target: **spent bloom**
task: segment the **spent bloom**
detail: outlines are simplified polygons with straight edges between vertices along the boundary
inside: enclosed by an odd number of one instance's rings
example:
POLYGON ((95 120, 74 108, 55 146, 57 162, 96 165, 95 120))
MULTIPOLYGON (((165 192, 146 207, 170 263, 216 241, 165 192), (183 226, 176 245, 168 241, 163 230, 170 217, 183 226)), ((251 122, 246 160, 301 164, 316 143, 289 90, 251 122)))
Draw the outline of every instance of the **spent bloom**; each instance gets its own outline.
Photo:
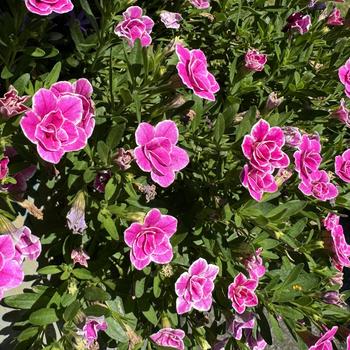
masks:
POLYGON ((283 102, 284 98, 285 97, 278 97, 278 94, 275 92, 271 92, 269 95, 265 105, 265 109, 266 111, 270 111, 277 107, 283 102))
POLYGON ((206 260, 202 258, 199 258, 190 266, 188 272, 182 273, 175 283, 175 291, 177 295, 176 308, 177 313, 181 315, 188 312, 193 308, 199 311, 208 311, 212 305, 212 293, 214 289, 214 281, 219 271, 219 267, 212 264, 208 264, 206 260))
POLYGON ((123 14, 123 20, 116 26, 114 31, 116 35, 127 40, 130 46, 134 46, 135 40, 139 39, 141 43, 141 46, 146 47, 150 45, 152 41, 150 34, 154 25, 153 20, 149 17, 143 15, 143 10, 138 6, 130 6, 123 14))
POLYGON ((345 93, 349 98, 350 96, 350 58, 349 58, 344 65, 339 68, 338 73, 339 78, 341 82, 345 87, 345 93))
POLYGON ((286 31, 294 30, 298 31, 302 35, 308 32, 311 26, 311 19, 310 15, 305 15, 300 12, 295 12, 287 18, 287 23, 283 30, 286 31))
POLYGON ((327 24, 331 26, 340 26, 344 24, 344 19, 341 14, 340 10, 338 8, 334 8, 332 12, 327 19, 327 24))
POLYGON ((43 16, 49 15, 50 14, 54 12, 55 13, 61 14, 66 13, 72 11, 74 7, 71 0, 25 0, 25 4, 28 10, 33 13, 43 16))
POLYGON ((336 268, 341 271, 343 266, 350 267, 350 246, 346 241, 342 225, 338 225, 333 228, 331 232, 331 236, 333 241, 333 250, 335 254, 334 260, 336 268))
POLYGON ((104 316, 99 317, 89 316, 86 319, 85 324, 83 327, 83 329, 78 331, 77 334, 83 336, 89 347, 92 343, 98 339, 98 332, 101 331, 105 331, 108 327, 106 322, 104 316))
POLYGON ((214 94, 219 91, 220 87, 215 78, 207 69, 207 60, 205 54, 199 49, 189 50, 180 44, 176 44, 176 53, 179 59, 177 66, 178 73, 182 81, 188 88, 192 89, 195 95, 210 101, 215 101, 215 97, 214 94))
POLYGON ((0 115, 3 119, 7 120, 11 118, 29 110, 29 109, 25 104, 28 100, 31 97, 27 96, 20 96, 18 95, 18 91, 12 86, 10 86, 9 91, 5 93, 4 97, 0 98, 0 115))
POLYGON ((245 57, 245 67, 249 70, 257 72, 258 71, 262 71, 267 61, 267 57, 266 55, 259 52, 259 51, 255 49, 251 49, 246 52, 245 57))
POLYGON ((73 260, 73 264, 77 264, 77 263, 83 266, 88 267, 88 262, 86 261, 90 259, 90 258, 88 254, 82 249, 77 250, 73 249, 71 253, 71 259, 73 260))
POLYGON ((257 288, 258 282, 256 279, 248 279, 244 274, 240 273, 235 277, 233 284, 232 282, 228 288, 228 298, 232 301, 232 306, 238 314, 243 314, 247 307, 252 307, 258 305, 258 299, 255 293, 255 289, 257 288))
POLYGON ((336 305, 343 305, 344 303, 344 301, 342 299, 340 293, 339 295, 339 291, 327 291, 329 292, 325 292, 322 296, 322 299, 324 303, 336 305))
POLYGON ((199 9, 205 9, 210 7, 210 0, 189 0, 191 4, 195 7, 199 9))
POLYGON ((350 183, 350 149, 348 149, 341 155, 336 156, 335 159, 335 171, 336 175, 344 181, 348 183, 350 183))
POLYGON ((251 256, 244 261, 244 264, 247 269, 249 273, 250 278, 254 279, 258 279, 262 277, 265 274, 266 270, 265 266, 263 265, 263 261, 260 255, 261 255, 262 251, 262 248, 260 248, 256 250, 255 254, 251 256))
POLYGON ((331 115, 336 118, 342 123, 348 126, 349 126, 350 122, 349 120, 350 112, 345 103, 345 99, 342 98, 340 101, 340 105, 337 109, 333 111, 331 115))
POLYGON ((185 337, 185 333, 183 330, 177 329, 167 328, 163 328, 156 333, 151 335, 150 338, 154 343, 162 347, 171 348, 179 350, 183 350, 185 349, 183 339, 185 337))
POLYGON ((162 11, 160 15, 161 20, 163 24, 164 24, 166 28, 177 29, 181 28, 180 27, 180 23, 182 20, 183 19, 180 13, 171 12, 167 11, 162 11))
POLYGON ((9 170, 8 171, 9 158, 6 156, 0 160, 0 180, 4 179, 7 175, 9 170))
POLYGON ((124 232, 124 239, 126 244, 131 248, 130 253, 130 260, 136 269, 141 270, 152 262, 152 261, 159 264, 167 264, 173 259, 173 251, 170 243, 170 239, 176 231, 177 227, 177 220, 175 217, 168 215, 162 215, 158 209, 151 209, 145 217, 143 224, 139 223, 132 223, 124 232))
POLYGON ((52 85, 50 89, 42 88, 37 91, 33 97, 33 105, 31 110, 26 113, 20 122, 21 127, 26 137, 33 143, 37 145, 37 150, 41 158, 51 163, 57 164, 66 152, 82 150, 86 145, 87 140, 91 135, 95 125, 93 104, 91 100, 92 87, 89 81, 85 79, 79 79, 75 83, 63 82, 59 82, 52 85))
POLYGON ((126 150, 123 148, 119 148, 113 158, 114 163, 118 166, 120 170, 124 171, 128 170, 131 166, 131 163, 134 159, 134 155, 133 150, 126 150))
POLYGON ((83 232, 87 229, 87 225, 85 219, 85 199, 84 194, 83 192, 79 192, 75 199, 71 208, 67 214, 66 218, 68 227, 74 234, 83 234, 83 232))
POLYGON ((296 127, 289 126, 285 127, 282 127, 283 132, 285 137, 285 142, 286 146, 293 147, 299 147, 299 144, 300 146, 302 140, 302 136, 299 129, 296 127))
POLYGON ((290 161, 288 156, 282 150, 285 140, 283 132, 280 127, 270 127, 269 123, 263 119, 260 119, 253 127, 250 135, 245 136, 242 143, 242 150, 245 157, 250 160, 250 165, 259 171, 272 173, 275 168, 284 168, 288 166, 290 161))
POLYGON ((96 176, 93 185, 94 189, 101 193, 104 193, 105 191, 105 187, 108 182, 112 176, 112 175, 111 171, 107 170, 101 170, 103 171, 99 171, 96 176))
POLYGON ((179 133, 175 122, 168 120, 166 120, 159 123, 154 127, 148 123, 140 123, 135 133, 136 142, 138 146, 135 148, 134 153, 137 165, 145 172, 150 172, 152 180, 162 187, 167 187, 173 183, 175 179, 175 173, 186 167, 189 162, 189 158, 185 150, 177 146, 179 133))
POLYGON ((338 225, 339 225, 339 223, 340 217, 337 215, 333 213, 328 213, 327 217, 324 219, 323 223, 326 230, 330 231, 338 225))
POLYGON ((17 229, 11 230, 11 236, 14 243, 16 252, 15 254, 15 258, 18 262, 22 262, 24 258, 28 258, 30 260, 36 260, 39 256, 41 252, 42 247, 41 246, 40 238, 30 232, 32 231, 26 226, 22 227, 17 229))
POLYGON ((240 340, 242 339, 243 332, 244 334, 246 329, 253 329, 255 324, 255 318, 253 313, 245 311, 244 313, 240 314, 235 314, 230 320, 228 324, 228 331, 235 339, 240 340))
POLYGON ((333 327, 321 336, 313 346, 309 347, 309 350, 333 350, 332 341, 339 327, 335 326, 333 327))

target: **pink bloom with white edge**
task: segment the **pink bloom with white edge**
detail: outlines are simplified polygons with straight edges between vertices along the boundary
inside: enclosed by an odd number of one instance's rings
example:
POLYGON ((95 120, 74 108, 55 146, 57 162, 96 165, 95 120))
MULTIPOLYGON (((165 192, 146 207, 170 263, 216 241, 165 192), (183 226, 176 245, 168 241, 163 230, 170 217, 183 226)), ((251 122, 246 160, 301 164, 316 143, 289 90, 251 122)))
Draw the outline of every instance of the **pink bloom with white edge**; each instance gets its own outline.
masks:
POLYGON ((245 57, 245 67, 250 70, 255 72, 263 70, 265 65, 267 61, 267 57, 266 55, 259 52, 259 51, 255 49, 251 49, 246 52, 245 57))
POLYGON ((185 333, 183 330, 177 329, 167 328, 163 328, 156 333, 151 335, 150 338, 154 343, 162 347, 171 348, 179 350, 183 350, 185 349, 183 339, 185 337, 185 333))
POLYGON ((266 270, 265 266, 263 265, 263 261, 260 255, 261 255, 262 251, 262 247, 256 250, 255 254, 251 256, 243 262, 248 271, 251 279, 258 279, 262 277, 265 274, 266 270))
POLYGON ((333 248, 335 255, 335 261, 337 266, 343 266, 350 267, 350 245, 347 244, 343 230, 343 227, 340 225, 338 225, 333 228, 331 232, 331 236, 333 241, 333 248))
POLYGON ((193 308, 199 311, 208 311, 212 305, 212 293, 214 289, 214 281, 219 271, 219 267, 212 264, 208 264, 206 260, 200 257, 199 259, 192 263, 192 264, 187 272, 182 273, 175 283, 175 291, 178 297, 176 301, 176 310, 179 315, 189 312, 193 308))
POLYGON ((248 329, 253 329, 255 324, 255 318, 253 313, 245 311, 245 312, 240 315, 236 313, 228 325, 228 331, 235 339, 240 340, 242 339, 243 331, 247 330, 248 329))
POLYGON ((41 243, 39 237, 35 236, 27 226, 24 226, 11 232, 11 234, 15 247, 16 251, 15 258, 18 262, 22 263, 23 259, 26 258, 33 261, 37 259, 41 253, 42 248, 41 243))
POLYGON ((108 326, 105 320, 104 316, 99 317, 89 316, 86 319, 83 329, 78 331, 77 334, 83 336, 89 346, 96 340, 98 339, 98 332, 101 331, 106 331, 108 326))
POLYGON ((160 15, 161 20, 163 24, 164 24, 166 28, 177 29, 181 28, 180 27, 180 23, 183 19, 180 13, 176 13, 167 11, 162 11, 160 15))
POLYGON ((0 180, 4 179, 7 175, 9 170, 8 169, 9 158, 5 156, 0 161, 0 180))
POLYGON ((347 338, 346 345, 347 343, 347 350, 350 350, 350 334, 347 338))
POLYGON ((338 8, 334 8, 334 9, 330 15, 329 16, 327 20, 327 24, 331 26, 342 26, 344 23, 344 19, 341 15, 341 13, 339 9, 338 8))
POLYGON ((320 154, 321 150, 321 144, 318 139, 312 138, 308 135, 303 135, 299 148, 294 154, 295 164, 295 168, 298 173, 301 180, 308 180, 311 173, 317 170, 321 164, 322 158, 320 154))
POLYGON ((14 288, 18 287, 22 282, 24 278, 24 274, 22 269, 19 263, 15 258, 16 251, 15 246, 12 239, 10 235, 6 234, 0 236, 0 299, 2 298, 4 291, 14 288))
POLYGON ((321 336, 313 346, 309 347, 309 350, 332 350, 333 348, 332 342, 336 333, 339 327, 335 326, 333 327, 321 336))
POLYGON ((124 231, 124 239, 127 245, 131 248, 130 256, 131 263, 135 266, 136 269, 141 270, 152 262, 152 261, 159 264, 167 264, 173 259, 173 251, 170 243, 170 239, 177 230, 177 220, 175 217, 168 215, 162 215, 158 209, 151 209, 145 217, 143 224, 137 223, 132 223, 130 227, 124 231))
POLYGON ((175 172, 179 171, 186 167, 189 162, 189 158, 185 150, 177 146, 179 133, 175 122, 168 120, 166 120, 159 123, 154 127, 148 123, 142 122, 138 127, 135 133, 136 142, 138 146, 134 150, 134 154, 137 164, 143 171, 151 173, 151 179, 162 187, 167 187, 173 183, 175 179, 175 172))
POLYGON ((348 126, 349 126, 350 122, 349 121, 350 112, 345 103, 345 99, 341 99, 339 108, 332 112, 332 116, 336 118, 342 123, 348 126))
POLYGON ((33 13, 43 16, 48 15, 54 12, 55 13, 61 14, 66 13, 72 11, 74 7, 71 0, 25 0, 25 4, 28 10, 33 13))
POLYGON ((348 149, 341 155, 335 157, 335 171, 336 175, 344 181, 348 183, 350 183, 350 149, 348 149))
POLYGON ((240 273, 235 277, 233 284, 232 282, 228 288, 228 298, 232 301, 232 306, 238 314, 243 314, 247 307, 252 307, 258 305, 258 299, 255 293, 255 289, 257 288, 258 282, 256 279, 248 279, 244 274, 240 273))
POLYGON ((269 123, 263 119, 260 119, 253 127, 250 135, 246 135, 243 140, 242 146, 242 150, 245 157, 250 160, 250 164, 259 171, 272 173, 275 168, 286 168, 290 162, 289 157, 282 150, 285 140, 283 132, 280 127, 270 127, 269 123))
POLYGON ((73 261, 73 263, 74 265, 78 263, 79 264, 82 266, 88 267, 88 262, 86 261, 90 259, 90 258, 88 254, 82 249, 78 249, 80 250, 72 250, 71 254, 71 258, 73 261))
POLYGON ((248 189, 251 196, 257 201, 261 200, 265 192, 272 193, 276 192, 278 190, 278 186, 273 175, 268 172, 259 171, 255 168, 250 166, 251 165, 246 164, 243 169, 241 176, 241 181, 243 186, 248 189))
POLYGON ((287 21, 287 25, 284 27, 284 31, 293 30, 299 31, 298 32, 302 35, 306 33, 310 30, 311 24, 311 19, 310 15, 304 15, 304 14, 300 12, 296 12, 294 13, 288 17, 287 21))
POLYGON ((324 219, 323 223, 326 230, 331 231, 339 224, 340 217, 337 215, 333 213, 328 213, 327 217, 324 219))
POLYGON ((326 171, 322 170, 317 170, 308 175, 310 176, 306 179, 302 180, 298 187, 301 192, 309 197, 311 195, 320 200, 325 201, 330 200, 336 198, 338 194, 338 190, 336 186, 330 182, 329 176, 326 171))
POLYGON ((190 0, 190 3, 194 6, 199 9, 205 9, 210 7, 210 1, 208 0, 190 0))
POLYGON ((28 96, 20 96, 18 95, 18 91, 12 86, 10 86, 9 90, 5 93, 4 97, 0 98, 0 115, 3 119, 7 120, 24 112, 28 110, 30 109, 23 103, 26 103, 30 97, 28 96))
POLYGON ((350 58, 349 58, 344 65, 339 68, 338 73, 339 78, 341 82, 345 87, 345 93, 349 98, 350 96, 350 58))
POLYGON ((152 41, 150 34, 154 25, 153 20, 149 17, 143 15, 143 10, 138 6, 130 6, 123 14, 123 20, 116 26, 114 31, 119 37, 127 39, 130 46, 134 46, 136 40, 139 39, 141 43, 141 46, 146 47, 150 45, 152 41))
POLYGON ((94 128, 95 122, 93 117, 94 109, 91 99, 92 87, 89 81, 85 79, 79 79, 73 84, 66 82, 59 82, 52 85, 50 89, 40 88, 33 97, 33 103, 32 110, 28 111, 20 121, 21 128, 27 138, 32 142, 37 145, 37 150, 41 158, 53 164, 57 164, 66 152, 82 150, 86 145, 87 140, 91 135, 94 128))
POLYGON ((190 50, 177 43, 176 48, 176 53, 179 59, 179 63, 177 65, 177 71, 182 81, 186 86, 194 91, 195 95, 210 101, 215 101, 215 97, 214 94, 219 91, 220 87, 215 78, 208 70, 206 57, 202 51, 198 49, 190 50))

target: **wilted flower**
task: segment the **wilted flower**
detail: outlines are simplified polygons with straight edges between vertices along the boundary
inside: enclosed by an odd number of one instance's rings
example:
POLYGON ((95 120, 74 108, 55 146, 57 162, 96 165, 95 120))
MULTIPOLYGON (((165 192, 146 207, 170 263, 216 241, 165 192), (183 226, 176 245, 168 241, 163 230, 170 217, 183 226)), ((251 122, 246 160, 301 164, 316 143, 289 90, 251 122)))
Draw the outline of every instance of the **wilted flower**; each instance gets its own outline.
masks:
POLYGON ((350 183, 350 149, 348 149, 341 155, 336 156, 335 159, 335 171, 336 175, 344 181, 348 183, 350 183))
POLYGON ((340 101, 340 105, 339 108, 338 108, 332 112, 332 116, 333 116, 339 120, 339 121, 348 126, 349 126, 350 122, 349 121, 350 112, 345 103, 345 99, 342 98, 340 101))
POLYGON ((309 31, 309 30, 311 26, 311 17, 308 15, 304 15, 300 12, 296 12, 291 15, 287 18, 287 24, 284 28, 283 30, 285 31, 294 30, 298 31, 300 34, 304 34, 309 31))
POLYGON ((7 176, 8 172, 8 168, 9 158, 5 156, 0 161, 0 180, 4 179, 7 176))
POLYGON ((90 259, 90 258, 88 254, 82 249, 77 250, 73 249, 71 253, 71 259, 73 260, 73 264, 75 264, 77 263, 83 266, 88 267, 88 262, 86 261, 90 259))
POLYGON ((0 98, 0 115, 3 119, 7 120, 10 118, 18 115, 30 109, 25 104, 30 97, 28 96, 20 96, 18 95, 18 91, 12 86, 10 86, 9 91, 5 93, 4 97, 0 98))
POLYGON ((131 163, 134 159, 134 157, 133 150, 126 150, 123 148, 119 148, 113 158, 114 162, 119 168, 120 170, 125 171, 131 167, 131 163))
POLYGON ((326 304, 343 305, 344 303, 344 302, 341 297, 341 296, 338 291, 328 291, 323 294, 322 297, 323 302, 328 303, 326 304))
POLYGON ((105 331, 107 328, 107 324, 105 320, 104 316, 98 317, 88 316, 86 319, 83 329, 78 331, 77 334, 83 336, 89 346, 96 340, 98 339, 98 332, 101 331, 105 331))
POLYGON ((180 24, 179 22, 183 19, 180 13, 176 13, 167 11, 162 11, 160 15, 161 20, 167 28, 178 29, 180 28, 180 24))
POLYGON ((104 171, 99 171, 96 176, 93 185, 94 189, 101 193, 104 193, 106 184, 110 179, 112 176, 111 172, 108 170, 102 170, 104 171))
POLYGON ((243 331, 247 329, 252 329, 254 328, 255 320, 254 314, 250 312, 245 311, 243 314, 239 315, 240 314, 236 314, 230 320, 228 324, 228 331, 235 339, 240 340, 242 339, 243 331))
POLYGON ((283 102, 284 98, 285 97, 278 97, 277 93, 275 92, 271 92, 268 97, 267 101, 266 102, 265 109, 266 111, 270 111, 277 107, 283 102))
POLYGON ((266 348, 267 344, 265 340, 263 338, 260 333, 257 333, 256 337, 255 335, 254 337, 253 332, 251 329, 247 329, 245 332, 246 336, 246 342, 250 349, 253 350, 263 350, 266 348))
POLYGON ((151 335, 150 338, 154 343, 162 347, 171 348, 179 350, 183 350, 185 349, 183 341, 184 336, 185 338, 185 333, 183 330, 177 329, 167 328, 163 328, 156 333, 151 335))
POLYGON ((321 336, 313 346, 309 347, 309 350, 333 350, 332 341, 339 327, 335 326, 333 327, 321 336))
POLYGON ((189 0, 192 5, 199 9, 205 9, 210 7, 210 0, 189 0))
POLYGON ((71 208, 67 214, 66 219, 67 217, 67 224, 69 229, 75 234, 83 234, 83 232, 87 229, 87 225, 85 221, 85 201, 84 194, 83 192, 79 192, 75 199, 71 208))
POLYGON ((333 275, 330 279, 331 280, 329 280, 332 285, 341 285, 339 286, 343 285, 343 282, 344 276, 343 272, 339 271, 337 271, 336 274, 333 275))
POLYGON ((30 229, 26 226, 23 227, 13 230, 10 232, 14 243, 16 251, 15 258, 18 262, 22 262, 24 258, 28 258, 30 260, 36 260, 39 256, 41 252, 42 247, 41 246, 40 238, 32 234, 30 229))
POLYGON ((327 24, 331 26, 340 26, 344 24, 344 19, 341 15, 341 13, 339 9, 338 8, 334 8, 334 9, 330 15, 329 16, 327 20, 327 24))
POLYGON ((302 137, 300 131, 297 127, 288 126, 286 127, 282 127, 283 132, 285 136, 285 142, 286 146, 293 147, 299 147, 301 143, 302 139, 302 137))
POLYGON ((280 186, 290 178, 293 174, 292 170, 288 169, 281 169, 283 168, 279 169, 275 177, 275 182, 276 182, 278 186, 280 186))
POLYGON ((309 8, 313 10, 323 10, 327 7, 326 6, 325 2, 320 2, 316 0, 311 0, 308 5, 309 8))
POLYGON ((246 52, 245 57, 245 67, 250 70, 255 72, 263 70, 265 65, 267 61, 267 57, 266 55, 259 52, 259 51, 255 49, 251 49, 246 52))
POLYGON ((142 185, 142 184, 138 186, 138 187, 141 192, 145 194, 145 198, 147 203, 148 203, 153 200, 154 200, 157 194, 156 190, 156 186, 154 185, 148 185, 150 184, 142 185))

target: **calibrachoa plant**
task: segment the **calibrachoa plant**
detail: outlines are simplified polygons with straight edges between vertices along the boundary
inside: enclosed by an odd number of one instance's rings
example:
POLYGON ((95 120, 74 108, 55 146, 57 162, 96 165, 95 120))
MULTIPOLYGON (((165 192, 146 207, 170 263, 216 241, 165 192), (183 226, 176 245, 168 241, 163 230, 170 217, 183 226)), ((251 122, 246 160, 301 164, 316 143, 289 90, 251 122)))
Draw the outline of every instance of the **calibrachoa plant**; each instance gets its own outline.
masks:
POLYGON ((0 301, 5 309, 1 334, 8 349, 84 350, 197 349, 262 350, 273 344, 282 349, 286 338, 294 338, 296 348, 310 350, 350 349, 350 314, 348 310, 350 254, 350 101, 350 37, 349 4, 342 1, 277 0, 261 1, 235 0, 178 0, 174 1, 100 0, 2 0, 0 8, 0 301))

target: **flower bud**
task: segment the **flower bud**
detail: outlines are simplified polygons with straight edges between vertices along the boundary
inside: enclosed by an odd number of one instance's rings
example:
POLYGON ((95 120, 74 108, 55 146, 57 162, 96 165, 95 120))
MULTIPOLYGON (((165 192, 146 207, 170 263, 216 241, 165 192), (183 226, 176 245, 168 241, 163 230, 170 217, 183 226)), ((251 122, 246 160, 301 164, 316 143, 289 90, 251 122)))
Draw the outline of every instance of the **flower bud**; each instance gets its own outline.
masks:
POLYGON ((265 110, 268 112, 276 108, 283 102, 284 98, 285 97, 282 97, 278 98, 278 96, 276 92, 271 92, 268 97, 267 102, 266 100, 265 110))
POLYGON ((328 291, 323 294, 322 299, 324 303, 336 305, 340 305, 344 304, 343 299, 342 301, 341 296, 338 291, 328 291))
POLYGON ((87 226, 85 220, 85 201, 84 192, 80 191, 77 195, 70 210, 67 214, 66 219, 67 217, 67 224, 69 229, 75 234, 83 234, 83 233, 87 228, 87 226))

